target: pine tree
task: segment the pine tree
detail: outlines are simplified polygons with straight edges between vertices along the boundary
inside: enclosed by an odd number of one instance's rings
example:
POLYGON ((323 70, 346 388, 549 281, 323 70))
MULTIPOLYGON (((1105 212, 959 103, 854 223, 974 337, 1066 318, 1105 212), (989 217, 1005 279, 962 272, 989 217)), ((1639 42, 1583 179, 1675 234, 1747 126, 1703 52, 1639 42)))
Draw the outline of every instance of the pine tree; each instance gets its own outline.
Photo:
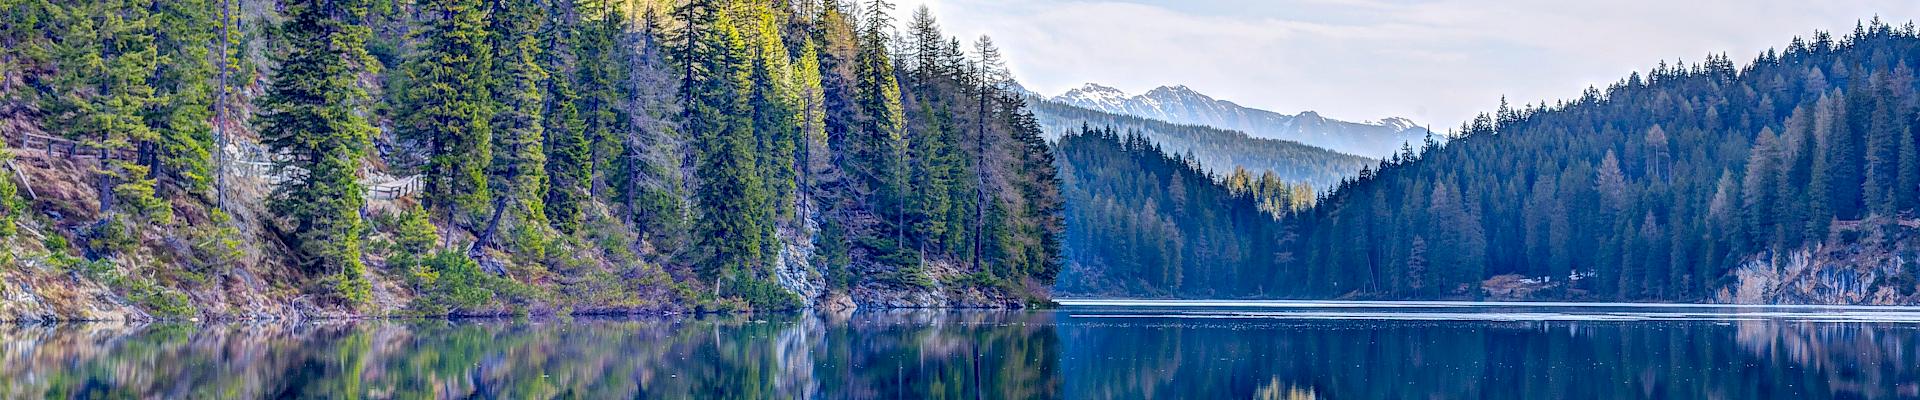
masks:
POLYGON ((1905 127, 1896 126, 1892 93, 1879 85, 1885 77, 1876 77, 1872 90, 1871 111, 1867 117, 1864 148, 1864 174, 1862 194, 1868 211, 1875 216, 1892 217, 1896 211, 1897 204, 1895 200, 1899 175, 1901 140, 1905 127))
POLYGON ((158 138, 151 146, 153 155, 146 163, 155 178, 190 193, 206 194, 212 184, 212 158, 210 150, 214 145, 210 120, 214 100, 210 82, 215 79, 209 48, 216 41, 215 31, 207 28, 219 19, 213 13, 215 7, 206 0, 156 1, 153 29, 160 58, 155 73, 156 96, 161 103, 148 118, 158 138))
POLYGON ((367 14, 369 4, 364 1, 336 0, 298 0, 285 2, 287 19, 280 28, 287 53, 282 55, 265 98, 261 101, 260 132, 264 144, 288 160, 278 166, 278 172, 289 178, 275 188, 269 207, 291 225, 287 232, 298 250, 298 264, 309 273, 328 273, 336 294, 354 305, 369 301, 370 287, 361 257, 362 223, 359 212, 364 202, 364 189, 356 179, 374 130, 360 109, 368 96, 357 84, 357 73, 377 67, 362 45, 369 34, 368 28, 354 23, 367 14))
POLYGON ((428 152, 426 204, 429 212, 441 215, 448 228, 456 224, 455 217, 484 212, 491 197, 488 185, 488 174, 493 157, 491 84, 492 50, 487 37, 486 10, 479 0, 451 0, 425 3, 421 11, 428 24, 415 34, 424 40, 415 57, 408 62, 406 73, 410 84, 401 96, 402 108, 398 121, 402 134, 424 145, 428 152))
POLYGON ((624 112, 633 122, 622 144, 626 151, 617 174, 621 202, 631 222, 655 245, 670 249, 681 249, 686 235, 684 218, 688 201, 685 184, 689 174, 682 155, 691 153, 692 142, 681 134, 676 120, 682 116, 679 80, 676 69, 667 63, 665 45, 660 39, 661 29, 653 21, 658 19, 650 15, 641 21, 642 29, 627 35, 627 47, 635 49, 626 84, 627 107, 624 112))
POLYGON ((756 62, 740 30, 721 14, 716 3, 697 1, 683 5, 674 12, 683 26, 672 54, 683 72, 680 83, 684 130, 696 142, 695 173, 701 179, 693 194, 695 202, 695 235, 701 273, 713 280, 712 289, 716 295, 723 293, 723 287, 735 288, 734 294, 751 296, 768 276, 765 266, 771 241, 772 209, 761 174, 756 133, 757 121, 773 125, 792 115, 789 111, 772 109, 771 93, 755 86, 754 78, 767 78, 765 64, 756 62), (754 106, 768 106, 766 115, 754 106))
POLYGON ((621 48, 621 40, 627 28, 628 20, 611 0, 597 3, 582 2, 577 10, 583 17, 574 25, 573 48, 575 60, 575 77, 572 88, 578 93, 574 100, 590 150, 581 176, 587 177, 585 190, 589 197, 604 195, 613 159, 625 152, 622 142, 631 127, 629 116, 625 115, 625 100, 621 95, 621 88, 627 81, 628 56, 631 52, 621 48))
MULTIPOLYGON (((493 134, 490 152, 493 156, 488 187, 498 189, 490 219, 478 242, 485 245, 502 221, 512 214, 515 229, 530 230, 528 235, 515 235, 524 238, 541 237, 540 232, 549 226, 544 203, 547 181, 545 172, 546 152, 543 141, 546 123, 542 109, 547 101, 544 87, 551 76, 541 63, 542 45, 539 32, 544 29, 543 10, 536 0, 514 0, 495 3, 489 37, 492 48, 498 51, 491 75, 495 77, 492 98, 499 102, 490 122, 493 134)), ((537 251, 538 243, 523 243, 522 250, 537 251)))
POLYGON ((763 279, 764 247, 768 241, 766 223, 771 217, 763 184, 755 168, 757 164, 753 127, 746 117, 748 113, 745 94, 749 89, 744 66, 747 62, 744 45, 737 31, 723 25, 706 40, 718 40, 720 53, 701 58, 706 74, 687 85, 698 92, 695 103, 687 104, 692 114, 689 132, 697 138, 701 152, 696 168, 702 178, 702 184, 695 193, 699 217, 697 225, 699 245, 705 258, 704 270, 716 280, 714 291, 720 292, 723 279, 750 280, 763 279))
POLYGON ((156 180, 151 177, 151 163, 140 162, 148 157, 127 157, 141 149, 148 149, 162 138, 152 126, 162 121, 147 119, 149 109, 164 104, 151 80, 158 70, 160 57, 152 25, 157 18, 151 14, 153 2, 144 0, 118 0, 70 5, 64 31, 54 50, 60 73, 51 79, 59 95, 43 106, 52 117, 51 128, 87 143, 100 161, 100 169, 96 172, 95 187, 102 216, 110 216, 124 209, 139 217, 152 221, 171 222, 172 208, 156 194, 156 180))
POLYGON ((583 223, 592 173, 590 162, 592 146, 580 106, 581 98, 575 87, 579 72, 575 38, 581 34, 578 13, 571 1, 557 1, 546 11, 550 21, 539 36, 546 50, 542 54, 542 67, 551 73, 545 84, 546 97, 542 110, 545 158, 545 171, 548 181, 544 195, 547 218, 554 228, 565 234, 577 233, 583 223))
POLYGON ((853 71, 856 78, 854 101, 857 119, 852 129, 853 142, 847 147, 848 155, 843 166, 850 174, 859 197, 867 198, 865 210, 880 217, 880 231, 862 238, 866 246, 880 254, 890 255, 891 264, 906 264, 911 257, 905 245, 908 187, 904 149, 901 95, 888 47, 891 4, 884 0, 872 0, 862 21, 853 71))

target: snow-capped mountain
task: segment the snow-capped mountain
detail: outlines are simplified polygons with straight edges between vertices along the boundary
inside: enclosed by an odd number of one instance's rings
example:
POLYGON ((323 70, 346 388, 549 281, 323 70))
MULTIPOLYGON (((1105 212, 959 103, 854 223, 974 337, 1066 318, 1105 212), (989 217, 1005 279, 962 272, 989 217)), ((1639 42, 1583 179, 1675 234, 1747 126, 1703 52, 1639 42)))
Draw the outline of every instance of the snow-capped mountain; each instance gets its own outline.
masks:
POLYGON ((1311 111, 1290 115, 1241 106, 1233 102, 1215 99, 1184 86, 1163 86, 1139 95, 1132 95, 1115 88, 1089 83, 1082 87, 1071 90, 1050 100, 1089 109, 1183 124, 1202 125, 1245 132, 1256 137, 1294 141, 1346 153, 1377 158, 1387 157, 1400 149, 1404 143, 1420 144, 1429 131, 1408 119, 1395 117, 1376 121, 1350 122, 1325 118, 1311 111))

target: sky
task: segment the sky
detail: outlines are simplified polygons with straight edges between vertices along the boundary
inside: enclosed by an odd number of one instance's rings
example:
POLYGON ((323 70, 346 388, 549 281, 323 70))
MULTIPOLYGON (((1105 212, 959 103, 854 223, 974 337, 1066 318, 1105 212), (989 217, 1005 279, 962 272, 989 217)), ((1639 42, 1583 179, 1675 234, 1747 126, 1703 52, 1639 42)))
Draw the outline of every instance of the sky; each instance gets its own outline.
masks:
POLYGON ((1725 53, 1742 66, 1765 49, 1784 47, 1794 36, 1809 36, 1816 29, 1845 34, 1859 22, 1878 16, 1896 26, 1920 17, 1920 0, 1612 0, 1608 1, 1444 0, 898 0, 896 13, 902 22, 920 5, 928 6, 947 34, 967 41, 988 34, 1002 48, 1016 77, 1031 90, 1053 96, 1091 81, 1137 94, 1162 85, 1185 85, 1219 99, 1288 114, 1311 110, 1332 118, 1359 121, 1401 116, 1443 130, 1496 107, 1502 95, 1517 105, 1576 98, 1585 87, 1608 85, 1632 72, 1649 70, 1662 60, 1696 63, 1709 54, 1725 53))

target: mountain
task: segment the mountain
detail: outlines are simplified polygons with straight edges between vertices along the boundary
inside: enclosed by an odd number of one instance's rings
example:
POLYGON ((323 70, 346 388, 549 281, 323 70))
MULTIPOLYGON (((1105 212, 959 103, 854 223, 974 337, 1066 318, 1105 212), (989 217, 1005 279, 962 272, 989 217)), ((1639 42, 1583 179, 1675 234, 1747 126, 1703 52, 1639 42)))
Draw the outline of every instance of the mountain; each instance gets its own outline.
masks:
POLYGON ((1245 132, 1255 137, 1288 140, 1341 152, 1377 158, 1388 158, 1408 143, 1422 143, 1429 131, 1412 121, 1398 117, 1366 122, 1350 122, 1326 118, 1310 110, 1292 115, 1241 106, 1230 101, 1216 99, 1184 86, 1163 86, 1138 95, 1132 95, 1115 88, 1089 83, 1048 100, 1088 109, 1183 124, 1200 125, 1245 132))
POLYGON ((1283 181, 1308 184, 1316 188, 1327 188, 1343 179, 1357 175, 1363 167, 1374 164, 1375 160, 1290 141, 1252 137, 1242 132, 1197 125, 1179 124, 1129 115, 1117 114, 1029 96, 1028 105, 1048 135, 1060 135, 1077 131, 1083 126, 1113 128, 1124 133, 1138 133, 1177 157, 1192 155, 1203 169, 1219 176, 1228 175, 1237 168, 1245 168, 1255 175, 1270 171, 1283 181))

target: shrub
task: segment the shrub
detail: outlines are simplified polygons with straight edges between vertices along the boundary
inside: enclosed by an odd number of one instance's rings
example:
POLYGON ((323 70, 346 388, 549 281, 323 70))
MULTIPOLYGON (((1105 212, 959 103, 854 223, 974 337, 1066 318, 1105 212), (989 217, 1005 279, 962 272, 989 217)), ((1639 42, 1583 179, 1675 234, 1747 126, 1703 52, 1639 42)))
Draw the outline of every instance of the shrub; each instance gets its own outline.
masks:
POLYGON ((508 286, 504 279, 485 274, 475 261, 458 251, 443 250, 405 266, 410 280, 418 294, 411 305, 414 310, 427 315, 443 315, 457 309, 478 307, 492 300, 498 287, 508 286))

